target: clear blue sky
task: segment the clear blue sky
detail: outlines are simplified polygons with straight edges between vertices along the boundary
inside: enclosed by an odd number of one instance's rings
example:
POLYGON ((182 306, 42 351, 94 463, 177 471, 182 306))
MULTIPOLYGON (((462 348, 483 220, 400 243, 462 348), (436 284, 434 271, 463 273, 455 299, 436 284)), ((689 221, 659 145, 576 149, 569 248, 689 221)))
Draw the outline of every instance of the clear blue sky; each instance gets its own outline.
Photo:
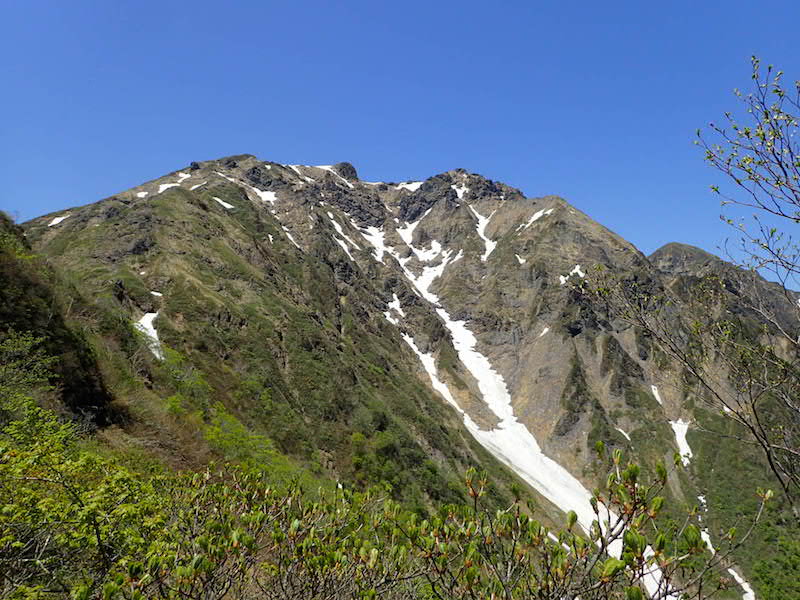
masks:
POLYGON ((791 80, 800 78, 800 2, 776 0, 761 8, 751 2, 570 2, 304 1, 176 2, 5 1, 0 21, 3 91, 0 95, 0 168, 3 178, 0 207, 22 220, 66 207, 91 202, 196 161, 245 152, 284 163, 326 164, 350 160, 365 180, 403 181, 459 167, 520 187, 528 195, 559 194, 648 253, 674 239, 713 250, 729 232, 716 222, 720 207, 707 188, 722 179, 704 164, 699 150, 692 145, 694 131, 736 105, 731 90, 749 84, 749 56, 754 53, 784 69, 791 80))

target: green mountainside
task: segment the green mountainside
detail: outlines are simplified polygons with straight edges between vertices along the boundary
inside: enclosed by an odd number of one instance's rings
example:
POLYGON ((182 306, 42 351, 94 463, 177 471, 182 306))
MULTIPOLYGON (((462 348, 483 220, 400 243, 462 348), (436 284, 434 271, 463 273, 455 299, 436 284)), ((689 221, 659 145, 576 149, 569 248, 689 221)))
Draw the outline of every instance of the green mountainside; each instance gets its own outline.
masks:
MULTIPOLYGON (((201 470, 215 460, 265 469, 274 484, 295 481, 310 495, 380 485, 407 510, 425 518, 443 504, 469 501, 463 474, 472 467, 487 472, 493 484, 484 500, 493 510, 508 506, 520 493, 531 498, 544 524, 559 525, 569 509, 584 526, 590 491, 604 484, 608 465, 596 460, 596 444, 623 452, 649 470, 668 464, 664 518, 680 529, 687 513, 715 546, 724 546, 724 531, 745 525, 759 507, 756 488, 776 487, 758 450, 734 441, 743 432, 637 328, 610 316, 579 292, 583 280, 593 278, 595 267, 681 295, 709 272, 724 278, 730 265, 697 249, 672 243, 649 257, 558 197, 526 198, 519 190, 458 169, 417 183, 363 183, 349 163, 317 167, 279 164, 244 155, 198 163, 95 203, 40 217, 21 226, 1 221, 0 333, 25 332, 37 337, 46 354, 53 357, 51 389, 37 392, 39 401, 88 432, 84 443, 135 471, 201 470), (680 425, 692 454, 678 461, 680 425)), ((797 589, 791 559, 800 530, 780 496, 746 544, 736 549, 728 565, 764 598, 790 597, 797 589)), ((789 328, 798 320, 795 301, 759 279, 751 289, 728 289, 724 309, 757 322, 736 298, 764 298, 789 328)), ((747 588, 735 584, 715 597, 747 598, 747 588)))

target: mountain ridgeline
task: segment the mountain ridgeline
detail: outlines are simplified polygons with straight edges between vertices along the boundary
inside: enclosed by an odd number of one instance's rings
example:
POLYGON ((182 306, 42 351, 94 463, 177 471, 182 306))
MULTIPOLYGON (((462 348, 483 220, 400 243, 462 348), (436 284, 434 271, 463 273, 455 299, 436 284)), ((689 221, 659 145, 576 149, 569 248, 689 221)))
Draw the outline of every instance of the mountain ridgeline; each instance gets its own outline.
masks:
MULTIPOLYGON (((464 500, 462 473, 471 466, 487 471, 495 484, 491 501, 502 507, 523 488, 555 523, 570 509, 584 528, 591 526, 590 492, 605 474, 594 458, 597 441, 623 451, 647 468, 683 456, 669 471, 668 491, 676 520, 690 508, 711 544, 758 507, 756 486, 775 487, 758 452, 734 442, 739 430, 641 330, 603 312, 576 289, 600 264, 605 271, 678 293, 710 271, 723 277, 732 266, 696 248, 671 243, 649 257, 557 196, 529 198, 515 188, 457 169, 415 183, 361 182, 353 165, 311 166, 278 164, 243 155, 198 163, 90 205, 67 209, 24 223, 24 244, 43 261, 29 287, 39 290, 30 310, 3 312, 4 326, 57 338, 62 376, 55 388, 65 410, 88 423, 102 442, 148 459, 190 469, 217 458, 268 465, 279 478, 299 477, 310 486, 389 484, 393 497, 423 514, 435 503, 464 500), (82 400, 76 388, 91 390, 82 400)), ((737 551, 731 568, 738 583, 719 597, 753 597, 767 579, 775 551, 769 541, 787 525, 780 509, 737 551)), ((788 323, 796 319, 796 305, 765 281, 759 287, 788 323)), ((3 292, 5 306, 22 305, 6 282, 22 280, 7 262, 3 292)))

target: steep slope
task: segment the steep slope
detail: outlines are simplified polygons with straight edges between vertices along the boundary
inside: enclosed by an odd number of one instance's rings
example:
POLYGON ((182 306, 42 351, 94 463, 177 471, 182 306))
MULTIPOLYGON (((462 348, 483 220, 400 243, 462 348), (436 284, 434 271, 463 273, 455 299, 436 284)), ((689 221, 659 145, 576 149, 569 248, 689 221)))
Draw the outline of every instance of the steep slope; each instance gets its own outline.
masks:
POLYGON ((82 419, 88 427, 105 426, 124 419, 124 415, 112 403, 112 397, 106 387, 91 346, 78 329, 68 321, 68 311, 78 313, 85 309, 86 303, 79 293, 59 278, 48 265, 34 255, 23 234, 22 229, 14 225, 6 215, 0 213, 0 333, 6 334, 11 331, 29 333, 41 340, 40 349, 47 355, 56 358, 51 367, 54 377, 51 383, 54 389, 54 401, 69 410, 73 417, 82 419))
POLYGON ((231 415, 249 431, 265 434, 281 452, 331 478, 365 483, 390 481, 399 497, 411 502, 458 498, 458 474, 468 465, 482 465, 502 482, 498 503, 513 479, 497 462, 504 463, 544 499, 562 510, 575 509, 584 528, 590 524, 589 492, 599 476, 591 456, 596 441, 624 449, 648 466, 694 447, 698 455, 670 473, 670 492, 678 508, 708 498, 709 515, 727 513, 728 490, 710 489, 705 467, 731 459, 696 449, 711 444, 697 428, 715 415, 697 410, 677 370, 670 368, 636 329, 609 320, 573 288, 596 265, 664 286, 674 285, 668 268, 699 262, 700 255, 662 252, 648 260, 632 246, 558 197, 527 198, 517 189, 459 170, 400 184, 361 182, 351 164, 320 166, 283 165, 245 155, 199 163, 94 204, 41 217, 25 225, 31 244, 82 285, 84 293, 126 313, 147 337, 148 356, 137 354, 133 366, 157 398, 173 393, 165 408, 139 402, 130 408, 140 422, 162 419, 167 412, 207 423, 231 415))
MULTIPOLYGON (((382 315, 388 293, 360 272, 338 243, 349 237, 329 209, 334 209, 345 227, 352 227, 335 207, 305 215, 302 200, 287 206, 279 222, 277 204, 254 195, 253 186, 230 182, 241 173, 234 168, 217 165, 193 171, 198 177, 171 177, 186 182, 184 187, 163 183, 152 184, 153 199, 136 190, 70 213, 63 221, 48 219, 28 232, 65 271, 80 279, 87 295, 126 310, 144 331, 156 332, 164 345, 149 343, 155 355, 136 355, 136 369, 150 384, 152 395, 171 398, 165 407, 135 397, 131 409, 146 424, 165 420, 164 411, 208 423, 233 417, 255 434, 266 434, 279 451, 331 479, 393 484, 396 495, 409 503, 454 500, 462 496, 461 474, 468 466, 492 465, 491 457, 463 430, 445 405, 431 399, 429 390, 416 375, 417 362, 410 350, 399 354, 382 315), (199 176, 207 176, 213 181, 197 188, 199 176), (309 237, 315 227, 326 235, 309 237), (188 377, 198 384, 184 385, 188 377)), ((499 470, 501 487, 511 479, 499 470)), ((287 196, 292 188, 283 181, 287 196)))

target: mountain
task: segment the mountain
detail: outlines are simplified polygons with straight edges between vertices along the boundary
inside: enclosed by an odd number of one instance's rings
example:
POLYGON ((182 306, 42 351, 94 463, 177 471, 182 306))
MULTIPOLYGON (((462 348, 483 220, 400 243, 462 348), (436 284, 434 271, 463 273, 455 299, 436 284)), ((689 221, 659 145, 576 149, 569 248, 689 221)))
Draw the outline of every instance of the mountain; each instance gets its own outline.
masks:
MULTIPOLYGON (((93 350, 93 364, 81 364, 98 391, 91 414, 104 442, 180 466, 200 465, 215 456, 266 462, 286 476, 299 473, 312 484, 339 481, 358 486, 388 481, 395 497, 424 513, 432 503, 462 499, 461 473, 470 465, 486 469, 496 482, 494 501, 500 506, 523 484, 555 523, 563 510, 575 510, 582 526, 590 525, 589 493, 605 473, 593 458, 597 441, 626 452, 648 467, 682 453, 685 468, 670 469, 669 490, 677 518, 684 507, 694 507, 711 543, 757 507, 756 486, 772 484, 759 454, 731 441, 739 432, 638 329, 604 314, 575 288, 600 265, 609 272, 647 282, 655 288, 680 291, 708 271, 723 275, 734 267, 699 249, 671 243, 649 257, 559 197, 528 198, 518 189, 457 168, 420 182, 363 182, 349 162, 326 166, 285 165, 242 155, 197 163, 95 203, 63 210, 23 224, 27 243, 44 258, 83 309, 67 318, 93 350)), ((719 596, 736 598, 760 583, 758 565, 774 554, 765 533, 737 552, 734 573, 741 586, 719 596)), ((764 281, 757 285, 787 320, 792 302, 764 281)), ((66 383, 60 391, 67 407, 79 408, 66 383)), ((778 514, 773 526, 785 527, 778 514)))

